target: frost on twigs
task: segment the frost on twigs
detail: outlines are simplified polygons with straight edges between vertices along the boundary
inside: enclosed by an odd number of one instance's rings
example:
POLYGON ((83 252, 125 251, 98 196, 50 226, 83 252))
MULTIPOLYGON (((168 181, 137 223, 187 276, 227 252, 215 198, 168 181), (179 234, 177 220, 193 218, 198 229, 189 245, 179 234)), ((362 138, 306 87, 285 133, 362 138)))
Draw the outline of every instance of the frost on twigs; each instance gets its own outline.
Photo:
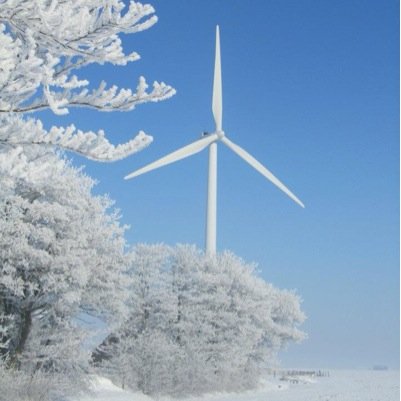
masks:
MULTIPOLYGON (((0 3, 0 112, 3 127, 15 127, 15 114, 29 113, 48 108, 58 115, 68 114, 70 107, 85 107, 101 111, 131 111, 139 104, 164 100, 174 95, 176 90, 162 82, 154 82, 150 90, 143 76, 139 78, 139 83, 136 89, 119 88, 114 85, 109 86, 103 81, 98 88, 90 89, 88 80, 79 78, 73 72, 92 63, 102 64, 107 63, 123 66, 141 57, 134 52, 125 55, 119 33, 131 34, 150 28, 157 20, 152 6, 133 1, 127 6, 121 0, 76 0, 72 1, 54 0, 10 0, 0 3)), ((5 136, 3 128, 0 146, 9 139, 11 143, 40 143, 59 146, 82 154, 89 158, 102 161, 121 159, 141 149, 151 141, 142 133, 134 139, 125 144, 115 147, 105 139, 102 131, 85 133, 72 127, 61 128, 53 127, 44 135, 42 127, 37 124, 29 133, 25 129, 18 134, 14 131, 5 136)), ((29 119, 20 124, 35 126, 29 119)))
POLYGON ((39 120, 31 119, 24 120, 18 116, 0 116, 0 147, 5 144, 9 147, 14 147, 33 144, 38 145, 55 145, 82 155, 90 159, 101 161, 112 161, 120 159, 137 152, 141 150, 152 142, 152 137, 147 135, 142 130, 130 141, 116 146, 110 143, 105 136, 103 130, 96 133, 90 131, 86 132, 79 130, 73 125, 66 127, 53 127, 48 131, 43 128, 42 124, 39 120))

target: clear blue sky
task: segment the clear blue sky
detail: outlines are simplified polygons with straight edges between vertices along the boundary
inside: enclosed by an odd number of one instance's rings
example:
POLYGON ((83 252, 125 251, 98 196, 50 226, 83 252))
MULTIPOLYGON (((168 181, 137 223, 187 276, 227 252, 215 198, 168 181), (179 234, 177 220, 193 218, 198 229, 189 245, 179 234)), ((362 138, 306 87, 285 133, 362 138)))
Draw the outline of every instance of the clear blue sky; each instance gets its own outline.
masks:
POLYGON ((143 59, 126 67, 92 67, 80 73, 94 82, 104 79, 111 84, 136 87, 138 75, 144 75, 149 81, 162 80, 177 88, 177 95, 167 102, 143 105, 131 113, 99 113, 74 109, 68 117, 54 118, 44 112, 47 123, 66 124, 73 121, 81 129, 105 129, 112 142, 122 142, 141 128, 154 136, 155 141, 148 149, 126 160, 112 164, 97 164, 74 156, 75 164, 85 164, 87 173, 100 181, 96 191, 109 193, 123 213, 123 222, 132 225, 127 237, 131 244, 139 242, 193 243, 203 248, 206 192, 207 151, 130 181, 123 181, 124 175, 198 138, 202 131, 212 131, 214 126, 211 108, 215 25, 220 24, 221 34, 224 108, 223 127, 227 135, 272 170, 307 206, 303 210, 226 148, 219 145, 218 250, 229 249, 246 260, 258 262, 263 277, 278 287, 297 289, 304 301, 302 306, 309 318, 303 327, 310 336, 303 344, 292 346, 280 356, 284 366, 371 368, 375 363, 397 368, 399 361, 399 1, 362 1, 171 0, 152 0, 160 21, 149 31, 124 37, 125 49, 139 51, 143 59))

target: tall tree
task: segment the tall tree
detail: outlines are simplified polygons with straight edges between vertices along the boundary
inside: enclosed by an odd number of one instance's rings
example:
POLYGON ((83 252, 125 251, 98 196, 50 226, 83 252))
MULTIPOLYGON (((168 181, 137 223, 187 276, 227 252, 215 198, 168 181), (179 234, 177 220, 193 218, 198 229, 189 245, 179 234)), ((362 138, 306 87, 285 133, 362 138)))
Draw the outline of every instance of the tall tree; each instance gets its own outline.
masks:
POLYGON ((71 167, 67 161, 44 149, 30 147, 20 154, 17 163, 11 154, 0 153, 0 354, 16 367, 24 366, 34 370, 43 367, 59 371, 74 370, 79 361, 83 333, 76 319, 80 311, 103 316, 111 320, 124 313, 124 268, 127 264, 127 257, 125 252, 124 227, 119 224, 119 214, 111 209, 112 203, 108 198, 92 194, 93 181, 79 170, 71 167), (41 174, 29 175, 32 171, 37 173, 40 168, 41 174))
POLYGON ((89 89, 89 81, 72 74, 77 70, 94 63, 102 64, 107 63, 122 66, 139 59, 138 53, 125 54, 119 34, 132 34, 148 29, 157 22, 152 5, 131 1, 127 7, 122 0, 8 0, 0 2, 0 146, 14 147, 26 144, 56 145, 99 161, 110 161, 123 158, 142 149, 150 143, 152 138, 141 131, 136 137, 126 143, 115 146, 106 139, 104 132, 84 132, 71 125, 67 127, 52 127, 47 131, 39 120, 26 114, 48 108, 58 115, 67 114, 70 107, 86 107, 101 111, 128 111, 143 103, 160 101, 169 98, 175 93, 174 89, 163 83, 154 82, 150 91, 144 77, 140 77, 136 90, 108 86, 104 81, 96 89, 89 89))

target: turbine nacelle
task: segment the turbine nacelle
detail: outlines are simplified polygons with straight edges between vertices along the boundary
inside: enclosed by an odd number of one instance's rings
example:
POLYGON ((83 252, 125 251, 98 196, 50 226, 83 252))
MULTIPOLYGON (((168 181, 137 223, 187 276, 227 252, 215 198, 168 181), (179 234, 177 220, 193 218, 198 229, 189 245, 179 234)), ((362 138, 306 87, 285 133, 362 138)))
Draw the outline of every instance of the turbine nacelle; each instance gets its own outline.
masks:
POLYGON ((225 136, 225 132, 223 131, 216 131, 212 133, 210 133, 206 131, 203 131, 201 137, 202 138, 212 135, 217 135, 217 137, 216 141, 221 139, 225 136))

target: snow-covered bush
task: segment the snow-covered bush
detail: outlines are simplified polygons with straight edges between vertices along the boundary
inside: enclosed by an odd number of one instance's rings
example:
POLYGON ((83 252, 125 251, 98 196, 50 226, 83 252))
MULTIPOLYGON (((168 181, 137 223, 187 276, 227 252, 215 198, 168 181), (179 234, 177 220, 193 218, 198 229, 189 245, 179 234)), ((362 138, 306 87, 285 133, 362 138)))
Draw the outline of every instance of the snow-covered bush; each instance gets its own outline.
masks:
POLYGON ((70 107, 85 107, 101 111, 128 111, 143 103, 160 101, 170 97, 175 93, 174 89, 163 83, 154 82, 150 91, 144 77, 140 77, 136 90, 107 86, 105 81, 95 88, 85 79, 78 78, 73 72, 94 63, 101 64, 108 63, 123 66, 140 58, 137 53, 125 54, 119 35, 136 33, 148 29, 157 22, 152 5, 131 1, 127 7, 123 0, 8 0, 0 2, 0 148, 4 146, 13 147, 26 144, 57 145, 95 160, 108 161, 120 159, 141 150, 151 142, 152 138, 141 131, 137 136, 127 143, 115 146, 106 139, 103 132, 84 132, 73 126, 44 128, 40 120, 33 117, 28 118, 25 114, 48 108, 58 115, 67 114, 70 107))
POLYGON ((0 357, 6 360, 7 366, 33 375, 40 371, 77 382, 87 368, 88 355, 83 353, 82 344, 85 334, 77 319, 78 314, 83 312, 117 320, 124 314, 124 268, 127 264, 124 235, 125 228, 119 224, 119 214, 111 209, 112 203, 108 198, 92 195, 93 181, 78 169, 71 167, 67 161, 40 147, 29 147, 24 150, 19 148, 0 153, 0 357))
POLYGON ((136 390, 140 390, 147 394, 169 394, 174 395, 197 394, 212 391, 238 391, 254 387, 258 382, 262 369, 273 359, 276 352, 290 341, 299 341, 305 336, 297 327, 304 320, 299 297, 292 292, 279 290, 257 276, 255 266, 247 264, 230 252, 225 252, 214 257, 208 256, 192 246, 180 246, 173 248, 162 245, 139 245, 134 249, 132 266, 129 272, 132 279, 129 304, 130 316, 117 333, 105 340, 95 354, 101 367, 117 380, 136 390), (119 373, 124 372, 124 379, 119 373))
MULTIPOLYGON (((35 372, 27 372, 19 370, 9 369, 0 359, 0 401, 41 401, 62 400, 66 394, 71 396, 79 393, 81 388, 76 381, 67 381, 63 375, 57 375, 39 370, 35 372)), ((81 376, 80 380, 85 379, 81 376)))

